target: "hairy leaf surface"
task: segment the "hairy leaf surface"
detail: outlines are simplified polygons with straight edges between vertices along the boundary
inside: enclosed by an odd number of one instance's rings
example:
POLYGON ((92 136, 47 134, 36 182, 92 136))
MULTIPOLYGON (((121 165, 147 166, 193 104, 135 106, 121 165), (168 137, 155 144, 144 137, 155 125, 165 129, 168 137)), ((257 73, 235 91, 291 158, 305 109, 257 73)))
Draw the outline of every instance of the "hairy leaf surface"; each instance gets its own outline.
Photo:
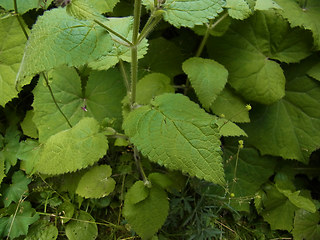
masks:
POLYGON ((123 211, 124 216, 128 222, 132 227, 139 235, 143 239, 150 239, 159 229, 164 223, 167 217, 169 208, 169 204, 166 193, 160 186, 154 185, 149 189, 148 189, 149 193, 147 197, 141 201, 137 203, 131 201, 130 196, 137 193, 132 193, 136 188, 135 184, 139 184, 139 188, 146 188, 148 187, 144 186, 142 181, 138 181, 129 189, 127 194, 125 200, 123 211))
POLYGON ((268 154, 276 156, 280 156, 286 159, 294 159, 308 164, 310 154, 315 150, 319 148, 320 138, 320 87, 319 82, 311 79, 306 76, 302 76, 289 81, 286 88, 286 96, 279 101, 269 106, 258 106, 252 110, 251 117, 251 125, 242 126, 247 133, 249 137, 248 141, 253 145, 259 149, 262 154, 268 154))
POLYGON ((254 10, 261 10, 278 9, 283 9, 273 0, 257 0, 255 5, 254 10))
POLYGON ((222 185, 225 184, 222 162, 219 136, 215 118, 207 113, 196 104, 192 102, 185 96, 178 94, 171 94, 167 93, 157 97, 150 104, 152 105, 141 107, 131 112, 124 122, 123 127, 130 139, 144 155, 148 156, 150 160, 173 170, 181 170, 193 176, 222 185))
POLYGON ((26 38, 22 31, 16 16, 0 19, 0 105, 3 106, 14 97, 16 97, 18 93, 15 88, 15 81, 16 75, 18 71, 23 54, 24 48, 26 42, 26 38))
POLYGON ((228 72, 224 66, 213 60, 200 58, 190 58, 183 63, 182 67, 184 71, 188 76, 193 87, 198 97, 204 108, 209 109, 213 102, 217 97, 219 93, 223 90, 227 81, 228 76, 228 72))
POLYGON ((78 184, 76 191, 76 193, 83 197, 88 198, 99 198, 104 197, 108 195, 114 190, 116 182, 115 182, 113 178, 110 177, 112 173, 112 170, 110 166, 106 165, 99 165, 101 166, 96 166, 88 170, 81 178, 78 184))
POLYGON ((320 48, 320 2, 317 0, 300 1, 300 2, 293 0, 274 0, 282 7, 282 11, 278 12, 284 16, 289 21, 292 27, 296 27, 298 26, 312 31, 314 40, 315 47, 319 50, 320 48))
MULTIPOLYGON (((117 120, 121 120, 121 100, 125 95, 125 91, 121 74, 116 69, 112 69, 107 72, 102 71, 98 72, 93 71, 89 76, 84 93, 81 88, 81 82, 80 78, 75 70, 66 67, 62 67, 49 73, 48 76, 51 88, 58 104, 62 111, 66 116, 72 125, 78 124, 79 120, 85 117, 93 117, 100 122, 106 117, 117 120)), ((42 77, 34 91, 35 99, 33 105, 35 113, 33 120, 39 131, 39 142, 45 142, 51 136, 59 132, 70 128, 62 114, 58 110, 47 87, 43 77, 42 77)))
POLYGON ((202 25, 203 23, 207 23, 210 19, 214 19, 219 13, 223 11, 224 0, 167 0, 163 5, 164 15, 164 19, 176 27, 180 28, 181 26, 193 28, 196 25, 202 25))
MULTIPOLYGON (((23 14, 28 11, 34 8, 39 8, 40 6, 41 0, 16 0, 17 4, 18 13, 21 14, 23 14)), ((0 5, 1 6, 5 9, 9 11, 10 10, 14 10, 14 1, 10 0, 1 0, 0 5)), ((50 2, 49 0, 48 2, 50 2)))
POLYGON ((285 82, 285 78, 282 70, 279 64, 272 60, 273 59, 288 63, 297 62, 306 57, 310 54, 311 41, 311 36, 307 33, 300 29, 291 29, 288 24, 283 18, 272 12, 256 12, 255 15, 244 21, 238 21, 231 25, 226 34, 220 38, 215 38, 208 42, 209 52, 211 56, 226 67, 229 72, 229 83, 235 89, 244 97, 248 100, 253 100, 265 104, 270 104, 280 99, 284 96, 285 82))
POLYGON ((319 226, 320 217, 319 212, 313 213, 311 213, 305 210, 301 209, 300 209, 295 212, 294 227, 293 231, 292 232, 295 240, 302 240, 304 239, 307 240, 315 240, 320 238, 320 224, 319 226))
POLYGON ((244 0, 226 0, 226 3, 225 8, 229 9, 228 10, 228 13, 232 18, 242 20, 250 16, 251 15, 251 11, 249 6, 247 2, 244 0))
POLYGON ((44 174, 54 175, 72 172, 87 167, 97 162, 100 158, 104 156, 108 147, 108 142, 105 136, 101 133, 99 133, 99 124, 94 118, 84 118, 72 128, 68 130, 62 131, 50 137, 46 142, 43 147, 39 161, 37 163, 36 170, 44 174))
POLYGON ((39 142, 31 139, 27 139, 26 141, 20 142, 20 147, 18 152, 17 153, 17 158, 18 158, 23 162, 19 163, 21 164, 21 168, 28 174, 34 173, 33 172, 36 164, 39 160, 40 158, 40 154, 42 149, 42 145, 39 144, 39 142))
POLYGON ((31 32, 31 34, 27 43, 24 55, 17 78, 18 82, 28 76, 32 76, 43 71, 47 71, 51 69, 65 64, 69 66, 79 66, 90 62, 100 57, 110 51, 112 46, 112 41, 110 36, 105 29, 91 21, 81 20, 76 19, 66 13, 65 8, 57 8, 45 12, 44 15, 39 17, 31 32))
MULTIPOLYGON (((99 70, 106 70, 112 67, 119 62, 120 59, 127 62, 131 62, 131 51, 129 46, 124 46, 120 44, 125 42, 119 38, 111 33, 111 36, 113 40, 113 44, 112 49, 105 54, 101 55, 98 59, 90 63, 89 66, 94 69, 99 70)), ((104 21, 103 23, 110 28, 115 31, 128 40, 131 41, 132 39, 133 17, 125 17, 123 18, 108 18, 108 21, 104 21)), ((148 43, 145 38, 138 46, 138 59, 142 58, 147 52, 148 47, 148 43)))
POLYGON ((58 235, 58 231, 57 227, 52 224, 51 223, 44 220, 40 220, 31 226, 28 232, 28 234, 25 238, 25 240, 52 240, 57 239, 58 235))

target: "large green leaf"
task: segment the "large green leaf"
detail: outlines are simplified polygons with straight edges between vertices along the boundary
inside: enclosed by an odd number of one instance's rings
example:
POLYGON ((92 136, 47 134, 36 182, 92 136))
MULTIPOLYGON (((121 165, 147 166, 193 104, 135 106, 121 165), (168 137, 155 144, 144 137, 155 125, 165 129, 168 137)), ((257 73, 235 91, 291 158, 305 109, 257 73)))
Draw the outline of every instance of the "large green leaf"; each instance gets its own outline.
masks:
POLYGON ((286 21, 280 16, 271 11, 258 12, 245 21, 238 21, 233 23, 225 35, 219 38, 213 38, 208 44, 209 54, 215 59, 226 67, 229 72, 229 84, 247 99, 259 102, 265 104, 269 104, 278 100, 284 96, 285 82, 285 78, 282 70, 279 64, 271 59, 275 59, 287 63, 298 62, 310 54, 311 42, 311 38, 310 34, 300 29, 291 29, 286 21))
POLYGON ((193 28, 196 25, 202 25, 203 23, 207 23, 210 19, 214 19, 219 13, 223 11, 223 5, 225 4, 223 0, 167 0, 163 5, 164 15, 164 19, 176 27, 180 28, 180 26, 193 28))
POLYGON ((99 132, 99 124, 94 118, 84 118, 72 128, 68 130, 62 131, 50 137, 44 145, 38 162, 35 169, 41 173, 53 175, 76 171, 80 169, 88 167, 96 162, 105 155, 108 147, 108 142, 105 136, 99 132))
POLYGON ((29 225, 30 225, 35 222, 39 219, 39 215, 36 212, 31 206, 30 202, 26 201, 24 201, 20 204, 15 204, 10 206, 12 210, 14 210, 12 214, 9 216, 2 216, 0 219, 0 237, 9 236, 11 240, 12 239, 22 235, 26 235, 28 232, 29 225), (14 213, 17 208, 16 214, 14 214, 14 213))
POLYGON ((34 115, 34 111, 32 110, 30 110, 26 112, 26 115, 24 119, 20 124, 22 130, 24 135, 25 135, 32 138, 38 138, 38 132, 37 128, 35 124, 32 120, 32 119, 34 115))
MULTIPOLYGON (((120 72, 115 69, 111 69, 107 72, 91 72, 84 92, 82 91, 80 78, 75 70, 66 67, 62 67, 49 73, 48 78, 57 103, 72 125, 75 125, 78 121, 84 117, 93 117, 100 122, 105 118, 114 118, 117 120, 121 119, 121 100, 125 95, 125 90, 120 72)), ((40 142, 44 142, 51 136, 63 130, 70 129, 63 115, 59 112, 45 83, 43 76, 34 91, 34 101, 33 105, 35 113, 33 120, 39 131, 39 138, 40 142)))
POLYGON ((292 0, 274 0, 282 7, 282 11, 279 11, 279 13, 286 18, 287 18, 293 28, 294 27, 299 26, 312 31, 314 40, 314 44, 319 51, 320 47, 320 2, 317 0, 300 1, 292 0))
MULTIPOLYGON (((120 38, 112 34, 110 34, 113 40, 114 40, 112 50, 107 52, 107 53, 100 56, 97 60, 90 63, 89 66, 94 69, 99 70, 106 70, 118 63, 120 59, 127 62, 131 62, 131 51, 129 46, 125 46, 119 43, 125 43, 120 38)), ((108 18, 108 21, 104 21, 104 24, 113 30, 121 35, 129 41, 131 41, 132 37, 133 29, 133 17, 125 17, 123 18, 108 18)), ((148 43, 145 38, 138 46, 138 59, 142 58, 147 52, 148 47, 148 43)))
POLYGON ((40 220, 32 225, 29 230, 28 233, 28 234, 25 238, 25 240, 53 240, 57 239, 58 235, 58 230, 56 226, 45 220, 40 220))
MULTIPOLYGON (((17 4, 18 13, 22 14, 34 8, 39 8, 43 0, 16 0, 17 4)), ((14 1, 10 0, 1 0, 0 5, 1 6, 5 9, 9 11, 10 10, 14 10, 14 1)))
POLYGON ((17 129, 15 126, 11 126, 6 129, 6 133, 3 140, 4 140, 4 145, 0 152, 5 161, 6 172, 10 171, 11 166, 15 166, 17 162, 17 155, 16 155, 19 150, 20 145, 19 142, 21 133, 17 129))
POLYGON ((167 217, 169 208, 169 204, 166 192, 160 187, 154 184, 148 191, 149 193, 147 197, 140 201, 135 203, 137 201, 131 201, 130 195, 136 195, 131 191, 136 191, 137 187, 142 189, 138 191, 143 193, 143 189, 148 187, 144 186, 142 181, 138 181, 129 189, 125 199, 123 211, 124 216, 128 222, 132 227, 139 235, 143 239, 150 239, 159 229, 164 223, 167 217))
POLYGON ((112 49, 112 41, 110 36, 105 29, 91 21, 81 20, 76 19, 66 13, 65 8, 57 8, 45 12, 44 15, 39 17, 31 32, 31 34, 27 43, 24 55, 17 78, 18 82, 28 76, 32 76, 43 71, 47 71, 51 69, 65 64, 69 66, 79 66, 92 61, 100 57, 112 49))
POLYGON ((110 166, 106 165, 99 165, 101 166, 96 166, 86 172, 81 178, 78 184, 76 191, 76 193, 83 197, 88 198, 99 198, 104 197, 110 194, 114 189, 116 183, 113 178, 110 177, 112 172, 112 170, 110 166))
POLYGON ((88 213, 84 211, 80 210, 75 218, 80 220, 79 221, 75 220, 68 223, 66 227, 66 234, 69 240, 95 240, 98 235, 98 229, 96 224, 95 223, 95 219, 88 213))
POLYGON ((18 203, 23 194, 26 194, 28 191, 28 185, 31 181, 31 179, 27 178, 23 172, 22 171, 18 171, 13 174, 12 179, 12 184, 8 185, 8 187, 4 190, 2 198, 5 207, 7 207, 13 202, 18 203))
POLYGON ((123 127, 130 139, 144 155, 148 156, 150 160, 173 170, 180 170, 202 179, 223 185, 225 184, 222 162, 219 136, 215 118, 207 113, 196 104, 192 102, 185 96, 178 94, 172 94, 168 93, 159 96, 154 99, 149 106, 143 106, 131 112, 124 122, 123 127))
POLYGON ((250 122, 249 113, 250 112, 246 109, 246 105, 242 98, 235 94, 233 90, 230 87, 226 86, 223 90, 217 97, 213 103, 210 108, 213 113, 219 116, 223 116, 227 119, 234 122, 250 122))
POLYGON ((302 209, 300 209, 296 211, 295 215, 294 224, 294 228, 292 232, 295 240, 315 240, 320 239, 320 224, 319 226, 320 217, 319 212, 313 213, 311 213, 302 209))
MULTIPOLYGON (((17 92, 15 88, 15 79, 21 62, 26 41, 27 41, 25 36, 22 31, 16 16, 9 17, 0 19, 0 105, 4 106, 8 101, 17 96, 17 92)), ((11 3, 14 1, 10 1, 11 3)))
POLYGON ((43 146, 38 143, 40 142, 30 139, 25 140, 27 141, 20 142, 20 147, 18 152, 17 153, 17 158, 21 160, 20 167, 28 174, 34 173, 33 172, 36 164, 39 160, 40 158, 40 154, 43 146))
POLYGON ((242 20, 250 16, 251 14, 252 13, 248 4, 245 0, 226 0, 226 3, 225 8, 229 9, 228 10, 228 13, 232 18, 242 20))
POLYGON ((286 159, 296 159, 301 162, 308 163, 310 154, 315 150, 319 148, 320 138, 320 87, 319 82, 313 80, 305 76, 301 76, 287 82, 286 90, 286 96, 277 102, 269 106, 258 106, 253 108, 251 116, 251 124, 242 126, 247 133, 249 137, 248 141, 253 145, 259 149, 262 154, 268 154, 276 156, 280 156, 286 159))
POLYGON ((219 93, 223 90, 227 81, 228 75, 228 71, 224 67, 224 66, 214 61, 209 59, 197 58, 190 58, 184 62, 182 66, 184 71, 188 76, 193 87, 198 97, 204 108, 209 109, 213 102, 217 97, 219 93))
POLYGON ((256 0, 256 4, 255 5, 254 10, 261 10, 278 9, 283 9, 273 0, 256 0))
POLYGON ((282 194, 273 186, 268 184, 264 187, 263 191, 259 191, 259 198, 255 198, 255 202, 258 213, 263 216, 264 220, 270 224, 272 230, 277 229, 290 231, 293 227, 293 223, 294 213, 298 208, 293 204, 282 194))

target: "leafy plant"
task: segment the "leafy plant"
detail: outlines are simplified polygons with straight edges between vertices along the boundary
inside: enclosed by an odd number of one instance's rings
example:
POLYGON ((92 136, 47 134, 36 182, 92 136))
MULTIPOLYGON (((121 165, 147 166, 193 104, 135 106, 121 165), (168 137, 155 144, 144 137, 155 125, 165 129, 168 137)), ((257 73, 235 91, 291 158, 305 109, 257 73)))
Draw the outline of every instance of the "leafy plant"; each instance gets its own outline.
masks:
POLYGON ((1 208, 0 237, 11 239, 126 239, 132 238, 153 239, 263 239, 278 238, 317 239, 319 234, 319 190, 314 187, 319 184, 320 98, 319 29, 320 4, 315 0, 95 0, 63 0, 3 0, 0 4, 0 158, 1 208))

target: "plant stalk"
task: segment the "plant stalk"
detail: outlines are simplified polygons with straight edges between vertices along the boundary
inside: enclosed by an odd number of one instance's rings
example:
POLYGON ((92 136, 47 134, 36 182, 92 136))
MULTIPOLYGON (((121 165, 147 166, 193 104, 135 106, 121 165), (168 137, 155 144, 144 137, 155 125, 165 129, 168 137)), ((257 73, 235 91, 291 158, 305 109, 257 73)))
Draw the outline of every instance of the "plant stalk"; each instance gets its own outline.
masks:
POLYGON ((121 58, 118 58, 119 62, 119 67, 123 77, 124 83, 126 87, 127 92, 131 91, 130 90, 130 85, 126 71, 124 67, 124 66, 123 62, 121 58))
POLYGON ((155 27, 162 19, 162 14, 157 14, 157 12, 153 12, 152 14, 145 25, 140 34, 138 38, 138 43, 140 43, 155 27))
POLYGON ((14 9, 15 13, 16 16, 20 26, 26 38, 28 39, 28 34, 25 28, 18 12, 17 1, 15 0, 13 0, 14 5, 14 9))

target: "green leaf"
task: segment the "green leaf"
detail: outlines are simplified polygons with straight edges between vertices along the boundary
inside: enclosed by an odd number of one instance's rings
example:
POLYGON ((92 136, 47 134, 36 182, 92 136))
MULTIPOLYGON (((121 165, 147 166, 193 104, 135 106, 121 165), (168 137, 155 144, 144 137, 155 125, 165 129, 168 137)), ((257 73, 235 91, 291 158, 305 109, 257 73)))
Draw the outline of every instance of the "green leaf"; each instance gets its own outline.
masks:
POLYGON ((317 0, 300 1, 300 2, 293 0, 274 0, 282 7, 282 11, 278 12, 289 21, 292 27, 296 27, 298 26, 306 29, 311 31, 313 35, 314 40, 314 44, 318 51, 320 48, 320 2, 317 0))
POLYGON ((112 12, 112 11, 115 6, 120 0, 78 0, 76 1, 82 4, 84 4, 82 3, 89 5, 93 8, 100 13, 112 12))
POLYGON ((75 220, 68 223, 65 229, 66 233, 67 236, 69 240, 95 240, 98 235, 98 229, 94 218, 88 213, 84 211, 80 210, 75 218, 79 220, 79 221, 75 220))
MULTIPOLYGON (((70 69, 66 67, 62 67, 49 73, 48 76, 52 90, 56 100, 62 111, 66 116, 72 125, 77 124, 83 117, 93 117, 100 122, 106 118, 118 120, 120 126, 121 112, 121 100, 125 95, 125 90, 120 72, 115 69, 111 69, 106 72, 91 72, 84 93, 81 88, 81 82, 80 78, 74 69, 70 69), (83 110, 84 106, 87 111, 83 110)), ((39 142, 45 142, 51 136, 63 130, 70 129, 64 117, 58 110, 42 77, 34 91, 34 102, 33 104, 35 115, 33 119, 39 131, 39 142)))
POLYGON ((320 238, 320 224, 319 226, 320 217, 319 212, 313 213, 311 213, 302 209, 300 209, 296 211, 295 215, 294 224, 294 228, 292 232, 295 240, 316 240, 320 238))
POLYGON ((151 182, 152 184, 156 184, 161 187, 161 188, 166 189, 170 188, 173 184, 173 180, 168 175, 159 173, 153 173, 149 174, 148 178, 151 182))
POLYGON ((194 30, 196 34, 203 36, 205 35, 207 30, 208 30, 210 35, 215 36, 222 36, 228 29, 232 21, 232 19, 227 13, 224 13, 228 15, 223 15, 221 16, 222 20, 221 19, 217 25, 217 21, 213 22, 214 21, 210 21, 209 25, 207 24, 202 25, 200 26, 198 25, 193 28, 193 32, 194 30))
POLYGON ((290 190, 283 190, 278 188, 279 192, 280 192, 286 196, 289 200, 292 203, 299 208, 306 210, 312 213, 315 213, 316 211, 316 207, 314 203, 309 199, 305 197, 300 195, 300 191, 291 192, 290 190))
POLYGON ((116 183, 114 179, 110 177, 112 172, 112 170, 110 166, 106 165, 99 165, 101 166, 96 166, 88 170, 81 178, 78 184, 76 191, 77 194, 83 197, 88 198, 100 198, 104 197, 108 195, 114 190, 115 186, 116 183))
POLYGON ((250 16, 252 12, 248 4, 245 0, 226 0, 226 3, 225 8, 229 9, 228 10, 228 14, 233 18, 236 19, 243 20, 250 16))
POLYGON ((247 136, 247 135, 244 130, 243 130, 238 126, 229 120, 222 118, 216 118, 216 123, 218 127, 219 132, 221 136, 247 136))
MULTIPOLYGON (((40 6, 41 0, 16 0, 17 4, 18 13, 21 14, 23 14, 28 11, 35 8, 39 8, 40 6)), ((1 0, 0 5, 1 6, 8 11, 13 10, 14 10, 14 1, 10 0, 1 0)))
MULTIPOLYGON (((2 155, 0 151, 0 186, 4 177, 5 178, 6 177, 5 172, 5 160, 3 154, 2 155)), ((0 195, 1 197, 1 192, 0 195)))
POLYGON ((219 116, 223 116, 227 119, 233 122, 250 122, 249 113, 250 112, 246 109, 246 105, 242 98, 235 94, 233 90, 229 87, 227 85, 217 97, 213 103, 210 108, 213 113, 219 116))
POLYGON ((257 12, 247 20, 234 22, 230 27, 226 34, 219 38, 215 38, 208 42, 208 48, 211 56, 226 67, 229 72, 229 82, 232 87, 244 97, 248 100, 256 101, 265 104, 270 104, 280 99, 284 96, 285 82, 285 78, 282 70, 279 64, 272 60, 273 59, 288 63, 297 62, 306 57, 310 54, 310 35, 306 32, 300 29, 291 29, 286 21, 281 17, 271 11, 257 12))
MULTIPOLYGON (((169 209, 169 203, 167 197, 167 195, 163 189, 156 185, 154 185, 149 189, 149 195, 143 200, 137 203, 131 202, 130 196, 135 195, 135 193, 132 193, 136 187, 129 189, 124 202, 123 214, 125 218, 132 227, 139 235, 143 239, 150 239, 161 227, 164 223, 167 217, 169 209)), ((140 182, 139 186, 142 187, 140 182)))
POLYGON ((196 104, 192 102, 185 96, 178 94, 172 94, 168 93, 157 97, 151 102, 151 106, 147 106, 141 107, 131 112, 124 122, 123 127, 130 139, 144 155, 148 156, 150 160, 173 170, 181 170, 193 176, 222 185, 225 185, 222 163, 219 135, 214 117, 208 114, 196 104))
POLYGON ((88 167, 96 162, 105 155, 106 151, 108 148, 108 142, 105 136, 99 132, 99 124, 94 118, 84 118, 72 128, 68 130, 62 131, 50 137, 44 145, 38 162, 36 168, 40 173, 52 175, 76 171, 80 169, 88 167))
POLYGON ((22 204, 12 206, 18 208, 17 214, 16 215, 14 214, 8 217, 1 217, 0 220, 0 237, 7 236, 9 236, 11 240, 22 235, 26 235, 28 232, 29 225, 30 225, 35 222, 39 219, 39 215, 36 212, 31 206, 30 202, 25 201, 21 203, 22 204))
MULTIPOLYGON (((22 31, 16 16, 9 17, 0 19, 0 69, 0 105, 3 106, 14 97, 16 97, 18 93, 15 88, 15 80, 20 64, 22 58, 25 45, 26 41, 26 38, 22 31)), ((10 3, 14 2, 10 0, 10 3)), ((23 22, 21 23, 25 26, 23 22)))
POLYGON ((150 189, 145 186, 143 182, 144 181, 136 181, 131 187, 127 193, 126 194, 126 202, 132 204, 136 204, 144 200, 148 197, 150 193, 150 189))
MULTIPOLYGON (((113 45, 112 49, 105 54, 102 54, 98 59, 88 64, 92 69, 99 70, 106 70, 112 67, 119 62, 120 59, 127 62, 131 62, 131 51, 129 46, 125 46, 119 43, 124 43, 124 41, 119 38, 111 33, 111 36, 113 40, 113 45)), ((103 24, 110 28, 121 35, 128 40, 131 41, 132 37, 133 29, 133 17, 125 17, 123 18, 108 18, 108 21, 104 21, 103 24)), ((138 46, 138 59, 141 59, 147 52, 148 47, 148 43, 145 38, 138 46)))
POLYGON ((182 73, 181 65, 183 61, 183 56, 180 49, 173 42, 160 37, 161 38, 156 38, 149 41, 148 53, 139 61, 139 76, 144 75, 151 73, 162 73, 166 75, 171 78, 182 73))
POLYGON ((137 83, 136 96, 137 94, 136 101, 139 105, 140 104, 144 105, 149 104, 152 99, 156 96, 160 95, 164 93, 174 93, 175 91, 171 84, 170 83, 170 78, 163 74, 159 73, 152 73, 148 75, 147 75, 143 78, 137 83))
POLYGON ((32 76, 36 74, 65 64, 69 66, 78 66, 83 65, 97 59, 111 50, 112 44, 111 38, 104 28, 90 21, 76 19, 67 14, 65 8, 57 8, 49 11, 45 11, 44 15, 40 16, 37 21, 32 30, 27 43, 24 55, 17 78, 18 81, 22 81, 26 76, 32 76))
POLYGON ((231 199, 231 205, 239 210, 244 210, 249 212, 249 204, 250 200, 256 197, 255 194, 260 189, 261 185, 267 181, 269 177, 273 175, 276 163, 276 159, 268 156, 262 156, 253 148, 244 148, 240 150, 239 157, 237 161, 237 148, 227 146, 224 150, 224 157, 226 160, 225 171, 226 175, 226 179, 229 183, 229 191, 235 195, 235 197, 231 199), (236 165, 237 169, 235 170, 236 165))
POLYGON ((15 126, 11 126, 6 129, 6 133, 4 139, 4 146, 1 152, 5 160, 6 173, 7 172, 10 170, 11 166, 15 166, 17 162, 17 157, 16 155, 19 150, 20 145, 19 143, 20 137, 20 133, 15 126))
POLYGON ((249 136, 248 141, 254 146, 258 148, 263 155, 268 154, 276 156, 280 156, 286 159, 295 159, 304 163, 308 163, 310 154, 315 150, 319 148, 320 136, 320 87, 319 83, 305 76, 301 76, 288 81, 286 89, 286 96, 279 101, 269 106, 258 106, 253 108, 250 116, 251 120, 251 124, 242 126, 249 136))
POLYGON ((320 63, 319 63, 315 65, 306 73, 311 77, 312 77, 317 80, 320 81, 320 63))
POLYGON ((209 109, 212 104, 217 97, 219 93, 223 90, 227 81, 228 75, 228 71, 224 67, 224 66, 212 60, 195 57, 194 58, 190 58, 184 62, 182 66, 183 70, 188 76, 193 87, 198 97, 204 108, 209 109))
POLYGON ((82 20, 92 20, 90 21, 99 20, 104 20, 104 16, 101 15, 93 6, 91 2, 83 0, 73 0, 67 5, 66 9, 67 13, 76 18, 82 20))
POLYGON ((266 185, 260 193, 261 199, 255 199, 256 205, 260 200, 262 205, 257 208, 259 214, 263 216, 264 220, 270 224, 272 230, 278 229, 283 230, 291 231, 293 227, 293 223, 294 213, 297 207, 290 202, 287 197, 280 193, 276 188, 271 185, 266 185))
POLYGON ((203 23, 207 23, 210 19, 214 19, 219 13, 223 11, 224 0, 168 0, 163 4, 164 16, 164 20, 168 21, 171 24, 178 28, 182 26, 191 28, 197 25, 202 25, 203 23))
POLYGON ((260 11, 272 9, 283 9, 273 0, 257 0, 255 5, 254 10, 260 10, 260 11))
POLYGON ((50 223, 45 220, 41 220, 37 222, 30 227, 28 234, 25 238, 25 240, 53 240, 57 239, 58 235, 58 231, 57 227, 50 223))
POLYGON ((28 191, 28 185, 31 181, 31 179, 27 178, 23 172, 22 171, 18 171, 13 174, 12 179, 12 183, 4 190, 2 198, 5 207, 7 207, 13 202, 18 203, 22 196, 22 195, 27 193, 28 191))
POLYGON ((36 164, 39 161, 42 148, 42 145, 39 144, 39 142, 31 139, 27 139, 26 141, 20 142, 20 147, 16 157, 21 160, 22 160, 21 165, 21 169, 22 169, 28 174, 30 174, 34 172, 36 164))
POLYGON ((20 124, 21 127, 24 135, 28 136, 32 138, 38 138, 38 131, 36 126, 32 119, 34 115, 34 111, 32 110, 30 110, 26 112, 26 115, 24 119, 20 124))
POLYGON ((66 217, 61 219, 62 224, 69 222, 70 218, 72 218, 73 215, 75 210, 75 206, 72 203, 68 202, 63 202, 59 207, 58 209, 59 215, 64 217, 66 217))

